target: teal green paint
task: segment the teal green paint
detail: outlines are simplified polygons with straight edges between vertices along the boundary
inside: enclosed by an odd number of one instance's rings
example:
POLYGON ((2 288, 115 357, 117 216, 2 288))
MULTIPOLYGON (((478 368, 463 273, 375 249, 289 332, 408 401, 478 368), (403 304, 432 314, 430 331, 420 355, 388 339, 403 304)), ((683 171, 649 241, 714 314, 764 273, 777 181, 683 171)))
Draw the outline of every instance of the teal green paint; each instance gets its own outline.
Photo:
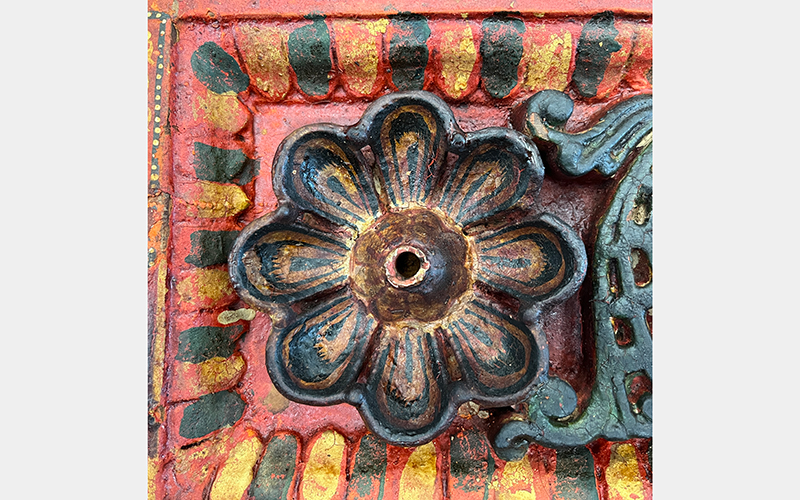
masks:
POLYGON ((392 71, 392 81, 399 90, 423 90, 425 71, 429 57, 427 42, 431 32, 425 17, 414 14, 399 14, 394 16, 389 16, 392 24, 397 30, 390 40, 389 47, 389 61, 392 71))
POLYGON ((328 28, 322 17, 314 17, 312 24, 304 26, 295 30, 290 34, 288 42, 289 56, 289 61, 297 77, 298 84, 302 92, 311 96, 319 96, 326 95, 329 91, 329 75, 333 70, 330 52, 330 37, 328 28))
POLYGON ((249 489, 249 494, 256 500, 284 500, 288 498, 289 489, 294 475, 297 458, 298 445, 295 437, 291 435, 284 435, 273 438, 267 446, 257 471, 249 489))
POLYGON ((236 393, 229 391, 223 391, 202 396, 198 400, 185 408, 181 421, 179 431, 180 436, 189 439, 199 438, 219 429, 231 426, 241 418, 246 404, 236 393))
POLYGON ((386 476, 387 455, 385 443, 372 434, 367 434, 362 437, 348 485, 346 499, 368 499, 381 500, 384 495, 384 488, 386 476), (373 495, 373 485, 376 480, 379 485, 377 496, 373 495))
POLYGON ((524 24, 521 20, 501 15, 496 15, 484 20, 482 26, 483 35, 480 46, 480 51, 482 59, 481 76, 484 88, 492 97, 501 98, 507 97, 518 83, 518 69, 523 53, 522 34, 525 30, 524 24))
POLYGON ((238 231, 221 231, 199 230, 190 234, 191 246, 191 254, 185 258, 185 262, 201 268, 226 263, 235 240, 239 233, 238 231))
POLYGON ((239 185, 243 185, 249 182, 258 174, 260 165, 259 160, 249 158, 239 149, 230 150, 215 147, 199 142, 194 142, 194 166, 196 175, 198 179, 222 183, 235 183, 239 185))
POLYGON ((204 326, 190 328, 181 332, 179 336, 178 353, 175 360, 193 363, 199 363, 215 357, 227 358, 233 354, 235 342, 244 331, 244 325, 233 325, 224 327, 204 326))
POLYGON ((238 93, 247 89, 249 85, 249 76, 243 73, 237 61, 216 43, 207 41, 192 54, 191 63, 195 76, 210 90, 219 94, 232 91, 238 93))
POLYGON ((473 430, 468 430, 461 436, 453 436, 450 447, 450 473, 452 489, 459 492, 483 492, 484 499, 488 498, 489 491, 488 484, 494 472, 494 461, 489 450, 489 445, 484 435, 473 430))
POLYGON ((561 500, 598 500, 597 488, 594 469, 594 461, 591 453, 585 446, 558 450, 556 457, 556 481, 555 490, 557 498, 561 500))

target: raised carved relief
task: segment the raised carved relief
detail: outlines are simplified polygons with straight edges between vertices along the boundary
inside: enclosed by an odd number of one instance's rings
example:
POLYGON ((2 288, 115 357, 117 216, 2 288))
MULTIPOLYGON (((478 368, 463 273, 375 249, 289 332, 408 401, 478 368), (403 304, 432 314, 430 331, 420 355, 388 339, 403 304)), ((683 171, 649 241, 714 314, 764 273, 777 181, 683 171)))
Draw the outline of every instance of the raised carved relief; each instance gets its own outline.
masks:
POLYGON ((496 1, 475 11, 457 12, 435 3, 425 12, 348 2, 322 12, 281 4, 266 6, 185 0, 164 2, 150 13, 150 281, 149 464, 153 498, 514 498, 603 499, 651 496, 652 344, 652 35, 649 8, 633 0, 588 0, 579 7, 505 13, 496 1))
POLYGON ((520 402, 547 377, 548 345, 537 322, 542 309, 573 294, 583 280, 587 263, 582 242, 566 224, 551 215, 528 210, 545 173, 536 147, 525 136, 505 128, 488 128, 464 134, 445 103, 428 92, 393 93, 374 102, 355 126, 311 125, 293 132, 278 148, 272 178, 281 208, 246 227, 231 251, 230 270, 235 289, 245 301, 272 314, 274 328, 267 345, 267 366, 273 382, 290 400, 317 405, 347 402, 357 406, 370 429, 391 443, 410 445, 427 442, 450 425, 459 406, 471 400, 485 407, 509 406, 520 402))

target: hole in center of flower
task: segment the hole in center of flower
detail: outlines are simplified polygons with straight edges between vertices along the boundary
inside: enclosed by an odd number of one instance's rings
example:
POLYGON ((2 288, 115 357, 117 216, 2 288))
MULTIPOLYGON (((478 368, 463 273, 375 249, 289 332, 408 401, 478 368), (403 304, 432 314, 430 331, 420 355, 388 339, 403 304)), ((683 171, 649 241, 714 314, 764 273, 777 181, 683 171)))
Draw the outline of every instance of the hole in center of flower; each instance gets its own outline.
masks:
POLYGON ((421 263, 419 258, 413 252, 401 252, 398 256, 395 262, 395 266, 397 273, 406 279, 412 278, 419 270, 421 263))
POLYGON ((384 266, 388 280, 393 287, 402 288, 418 284, 422 281, 430 265, 425 255, 420 249, 409 245, 405 245, 394 249, 388 256, 384 266))

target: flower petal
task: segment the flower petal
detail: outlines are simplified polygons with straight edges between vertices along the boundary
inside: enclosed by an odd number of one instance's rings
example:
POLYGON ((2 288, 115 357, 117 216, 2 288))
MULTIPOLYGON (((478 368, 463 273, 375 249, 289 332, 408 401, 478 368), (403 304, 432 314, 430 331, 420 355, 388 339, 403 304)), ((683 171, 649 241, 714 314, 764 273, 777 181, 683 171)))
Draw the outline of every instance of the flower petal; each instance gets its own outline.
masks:
POLYGON ((585 246, 571 228, 554 217, 545 214, 536 219, 523 222, 475 239, 478 256, 477 279, 497 289, 512 295, 525 303, 548 301, 574 293, 585 275, 586 267, 585 246))
POLYGON ((431 206, 437 205, 460 225, 466 225, 512 207, 527 194, 537 192, 545 172, 537 149, 525 136, 509 129, 489 128, 467 135, 467 147, 454 166, 445 176, 441 194, 431 206))
POLYGON ((329 404, 344 401, 344 392, 355 382, 365 358, 365 350, 377 324, 350 292, 346 291, 331 298, 298 318, 289 326, 276 334, 270 336, 267 349, 267 364, 272 381, 286 395, 305 403, 316 404, 329 404))
POLYGON ((376 159, 379 169, 378 181, 390 204, 396 207, 407 206, 412 202, 426 203, 446 155, 447 135, 454 126, 454 119, 448 107, 440 100, 418 95, 405 96, 401 95, 388 102, 378 101, 373 105, 378 111, 374 118, 369 109, 362 120, 371 120, 368 133, 369 143, 376 159))
POLYGON ((508 399, 521 398, 543 371, 544 365, 540 355, 540 347, 531 331, 521 322, 504 315, 479 299, 473 299, 461 314, 443 326, 468 383, 482 400, 489 403, 511 404, 516 402, 508 399))
POLYGON ((375 433, 395 443, 425 442, 425 437, 437 433, 446 419, 446 407, 449 397, 446 374, 439 350, 432 335, 413 327, 384 324, 381 335, 364 396, 366 407, 365 418, 375 433))
POLYGON ((325 234, 300 224, 288 224, 278 221, 271 222, 268 216, 249 226, 238 237, 231 254, 230 261, 231 278, 238 293, 250 303, 265 309, 272 303, 284 303, 296 301, 343 284, 347 278, 347 260, 348 244, 339 240, 331 233, 325 234))
POLYGON ((316 213, 336 223, 354 228, 370 222, 379 215, 378 201, 369 176, 365 170, 363 156, 347 143, 342 127, 320 124, 302 128, 290 135, 281 146, 277 155, 274 184, 276 192, 280 191, 287 197, 301 207, 316 213))

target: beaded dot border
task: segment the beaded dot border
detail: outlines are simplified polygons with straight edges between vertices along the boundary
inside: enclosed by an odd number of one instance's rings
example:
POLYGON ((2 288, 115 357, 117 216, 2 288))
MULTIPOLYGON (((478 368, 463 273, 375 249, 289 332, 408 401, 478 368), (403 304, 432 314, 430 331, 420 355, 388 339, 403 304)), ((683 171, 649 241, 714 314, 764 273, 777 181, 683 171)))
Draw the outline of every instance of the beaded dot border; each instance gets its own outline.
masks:
MULTIPOLYGON (((161 102, 162 100, 162 84, 164 76, 164 50, 166 34, 167 21, 169 17, 166 13, 155 11, 148 11, 148 20, 156 19, 159 20, 158 53, 154 94, 153 133, 151 141, 151 155, 149 181, 149 187, 152 192, 157 192, 160 188, 159 178, 161 173, 158 159, 156 155, 162 134, 161 102)), ((155 248, 150 247, 148 250, 148 268, 152 267, 155 263, 157 255, 155 248)))
POLYGON ((164 54, 165 38, 167 21, 169 18, 168 14, 156 11, 148 11, 148 19, 160 19, 159 27, 158 46, 158 55, 155 79, 154 104, 153 131, 151 147, 151 163, 149 179, 150 183, 150 189, 156 191, 160 189, 159 176, 160 178, 160 166, 156 155, 161 138, 162 132, 161 104, 162 96, 162 85, 164 73, 164 54))

